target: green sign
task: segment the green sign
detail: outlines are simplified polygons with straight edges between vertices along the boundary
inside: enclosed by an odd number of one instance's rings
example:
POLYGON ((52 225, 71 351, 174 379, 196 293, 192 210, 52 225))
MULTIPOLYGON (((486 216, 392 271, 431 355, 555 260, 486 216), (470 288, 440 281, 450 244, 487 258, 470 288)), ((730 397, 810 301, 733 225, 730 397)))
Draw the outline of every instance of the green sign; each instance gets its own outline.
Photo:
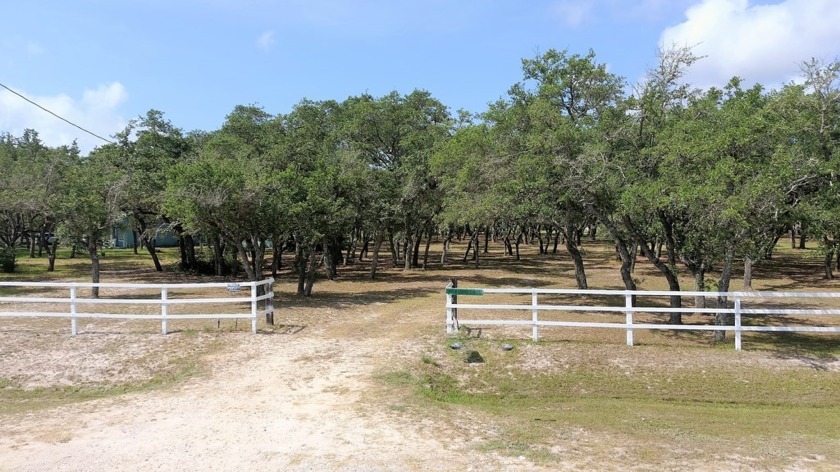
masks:
POLYGON ((484 295, 484 291, 482 289, 456 288, 446 288, 446 295, 461 295, 476 296, 480 296, 484 295))

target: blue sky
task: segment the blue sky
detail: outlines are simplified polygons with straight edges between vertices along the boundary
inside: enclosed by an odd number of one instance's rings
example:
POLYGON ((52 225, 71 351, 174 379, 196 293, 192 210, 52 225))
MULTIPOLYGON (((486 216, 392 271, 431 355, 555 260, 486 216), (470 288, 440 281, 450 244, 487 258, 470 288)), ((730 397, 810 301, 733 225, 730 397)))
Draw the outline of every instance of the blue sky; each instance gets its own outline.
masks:
MULTIPOLYGON (((646 68, 655 65, 657 48, 671 44, 696 45, 696 52, 709 56, 694 67, 687 80, 700 87, 724 84, 733 74, 774 87, 797 78, 799 62, 814 57, 832 61, 840 55, 840 0, 519 0, 388 0, 134 0, 34 0, 6 5, 0 41, 0 82, 70 120, 106 137, 123 128, 128 121, 154 107, 183 130, 216 130, 237 104, 258 104, 273 114, 288 112, 300 99, 343 99, 366 92, 379 96, 395 90, 405 94, 422 87, 453 110, 462 108, 479 113, 521 78, 520 61, 552 48, 584 54, 592 47, 600 61, 631 84, 640 80, 646 68)), ((77 140, 85 153, 100 143, 0 88, 0 130, 20 135, 24 128, 35 128, 49 146, 77 140)))

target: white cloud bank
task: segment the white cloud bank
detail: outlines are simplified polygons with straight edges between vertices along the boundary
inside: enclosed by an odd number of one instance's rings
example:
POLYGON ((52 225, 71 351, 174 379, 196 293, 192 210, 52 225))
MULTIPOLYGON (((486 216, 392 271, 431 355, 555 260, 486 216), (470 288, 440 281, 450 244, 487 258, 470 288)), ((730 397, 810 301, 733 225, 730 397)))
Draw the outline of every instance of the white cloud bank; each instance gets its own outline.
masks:
POLYGON ((704 0, 686 10, 684 22, 666 29, 661 35, 660 46, 666 48, 673 46, 695 46, 695 54, 708 56, 695 64, 685 78, 692 84, 701 87, 722 86, 733 76, 741 76, 748 83, 761 83, 770 88, 776 88, 799 77, 799 64, 813 57, 832 61, 840 51, 837 46, 840 42, 840 3, 836 0, 785 0, 771 4, 756 4, 747 0, 704 0))
MULTIPOLYGON (((93 89, 85 90, 79 100, 63 93, 51 96, 34 96, 9 85, 17 92, 45 108, 66 119, 109 140, 114 133, 123 130, 127 121, 121 117, 118 110, 120 105, 125 102, 128 96, 122 84, 114 82, 109 84, 103 84, 93 89)), ((70 145, 75 139, 84 155, 97 146, 105 144, 102 140, 98 139, 42 110, 5 89, 0 89, 0 131, 8 132, 15 136, 20 136, 26 128, 37 130, 41 140, 48 146, 70 145)))
POLYGON ((271 50, 276 44, 275 33, 274 31, 266 31, 257 39, 256 43, 259 48, 265 51, 271 50))

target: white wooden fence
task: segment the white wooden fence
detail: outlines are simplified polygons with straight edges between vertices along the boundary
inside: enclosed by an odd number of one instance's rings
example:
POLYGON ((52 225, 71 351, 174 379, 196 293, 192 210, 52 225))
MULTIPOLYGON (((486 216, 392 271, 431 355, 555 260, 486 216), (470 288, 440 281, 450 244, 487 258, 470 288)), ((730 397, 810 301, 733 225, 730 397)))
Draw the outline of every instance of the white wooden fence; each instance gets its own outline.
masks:
POLYGON ((136 284, 132 283, 71 283, 49 282, 0 282, 0 287, 45 288, 67 289, 68 297, 0 296, 0 317, 40 317, 69 318, 71 323, 71 335, 78 334, 78 319, 89 318, 112 319, 160 320, 162 334, 168 334, 168 321, 187 319, 250 319, 253 333, 257 332, 257 317, 273 312, 273 278, 261 281, 233 283, 136 284), (160 298, 79 298, 79 290, 90 287, 144 290, 159 290, 160 298), (169 307, 176 305, 237 304, 247 304, 251 307, 247 312, 215 313, 171 313, 169 307), (114 305, 112 304, 128 305, 138 311, 137 307, 155 305, 160 307, 159 314, 123 313, 96 313, 80 311, 78 307, 89 305, 114 305), (187 289, 214 289, 223 289, 229 293, 239 293, 242 288, 248 288, 247 296, 205 297, 199 298, 171 298, 170 290, 187 289), (68 311, 20 311, 14 309, 23 303, 39 305, 43 304, 45 308, 66 305, 68 311), (264 287, 263 294, 258 296, 258 287, 264 287), (7 304, 11 304, 12 311, 6 311, 7 304))
POLYGON ((840 298, 840 292, 828 293, 781 292, 697 292, 594 290, 560 289, 506 289, 454 288, 451 282, 446 289, 446 323, 447 333, 454 333, 460 324, 510 326, 532 326, 532 340, 538 340, 540 327, 558 326, 626 329, 627 346, 633 346, 633 332, 638 329, 679 330, 734 331, 735 349, 741 350, 742 332, 825 332, 840 333, 840 326, 798 326, 742 325, 742 317, 753 315, 821 316, 826 315, 840 315, 840 309, 758 308, 745 308, 744 302, 759 302, 763 299, 794 298, 800 299, 815 298, 840 298), (700 313, 711 314, 724 313, 734 315, 734 325, 689 325, 634 323, 634 313, 680 313, 689 314, 700 313), (682 308, 633 306, 633 297, 671 297, 676 295, 686 297, 716 297, 721 296, 733 301, 733 307, 709 308, 682 308), (566 305, 541 305, 537 299, 540 294, 597 296, 623 296, 624 306, 566 305), (610 312, 625 314, 625 323, 539 320, 539 311, 610 312), (459 316, 459 309, 482 310, 522 310, 531 312, 531 320, 495 319, 465 319, 459 316), (531 304, 497 304, 461 303, 456 300, 458 296, 480 296, 486 294, 530 294, 531 304))

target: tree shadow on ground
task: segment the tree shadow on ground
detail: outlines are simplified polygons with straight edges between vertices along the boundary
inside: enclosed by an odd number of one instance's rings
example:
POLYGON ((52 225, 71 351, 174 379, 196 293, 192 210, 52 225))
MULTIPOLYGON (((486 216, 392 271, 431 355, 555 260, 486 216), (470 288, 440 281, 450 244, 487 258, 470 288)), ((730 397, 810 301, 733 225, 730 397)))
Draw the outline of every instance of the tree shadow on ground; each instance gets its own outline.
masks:
POLYGON ((475 288, 490 288, 511 286, 522 289, 543 287, 551 285, 551 281, 535 279, 515 277, 508 277, 488 276, 477 274, 476 275, 464 276, 458 277, 459 287, 468 288, 475 286, 475 288))
POLYGON ((308 327, 307 325, 281 324, 276 324, 272 327, 267 327, 262 329, 258 329, 257 334, 266 336, 281 335, 294 335, 299 333, 304 330, 308 327))
POLYGON ((784 283, 773 283, 771 290, 778 291, 788 289, 800 289, 804 286, 809 287, 818 287, 831 282, 824 278, 823 261, 811 256, 813 250, 797 250, 790 253, 775 254, 772 259, 758 263, 754 268, 753 275, 755 279, 778 282, 779 275, 782 274, 785 278, 789 278, 792 282, 784 283))
POLYGON ((373 304, 386 304, 398 301, 403 301, 414 298, 423 297, 436 293, 443 295, 444 287, 439 288, 423 287, 404 290, 400 289, 386 290, 369 290, 362 293, 352 293, 324 291, 313 292, 313 296, 307 297, 298 296, 284 297, 275 301, 275 309, 292 308, 337 308, 373 304))
POLYGON ((750 346, 755 344, 757 348, 769 350, 775 358, 799 361, 803 364, 815 370, 825 371, 830 370, 831 365, 840 362, 840 336, 835 333, 827 333, 819 335, 808 333, 786 332, 775 332, 773 333, 750 333, 748 339, 750 346))

